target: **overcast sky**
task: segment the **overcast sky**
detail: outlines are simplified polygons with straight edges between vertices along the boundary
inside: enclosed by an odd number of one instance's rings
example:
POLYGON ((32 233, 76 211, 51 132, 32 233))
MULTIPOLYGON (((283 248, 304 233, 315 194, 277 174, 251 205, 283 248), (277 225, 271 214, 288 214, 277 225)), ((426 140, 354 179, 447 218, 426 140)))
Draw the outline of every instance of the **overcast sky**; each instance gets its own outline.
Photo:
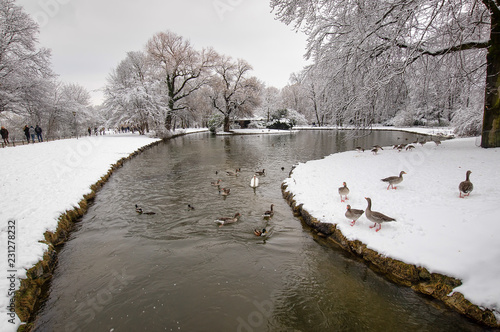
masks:
POLYGON ((270 86, 281 88, 287 84, 291 73, 300 71, 306 64, 304 58, 306 38, 302 33, 297 33, 290 27, 274 19, 274 14, 270 12, 269 0, 144 0, 140 1, 122 0, 17 0, 17 4, 22 6, 40 25, 39 45, 52 49, 52 62, 54 70, 63 82, 80 84, 91 92, 94 104, 99 104, 102 100, 102 93, 97 91, 103 87, 110 72, 131 51, 143 50, 147 41, 157 32, 169 30, 190 40, 193 46, 198 49, 211 46, 219 53, 246 60, 255 68, 252 74, 270 86))

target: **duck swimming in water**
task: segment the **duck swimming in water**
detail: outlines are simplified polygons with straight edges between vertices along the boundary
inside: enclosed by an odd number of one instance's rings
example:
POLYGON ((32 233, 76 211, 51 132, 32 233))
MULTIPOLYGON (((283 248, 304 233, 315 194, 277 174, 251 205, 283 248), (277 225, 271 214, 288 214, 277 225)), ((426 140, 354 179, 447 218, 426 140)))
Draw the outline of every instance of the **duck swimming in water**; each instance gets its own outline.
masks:
POLYGON ((135 205, 135 209, 137 213, 141 214, 152 215, 157 214, 154 212, 144 212, 142 208, 140 208, 136 203, 135 205))
POLYGON ((253 188, 257 188, 259 184, 259 180, 256 175, 253 175, 253 177, 250 182, 250 186, 253 188))
POLYGON ((265 169, 262 169, 262 171, 256 171, 255 174, 260 176, 264 176, 265 174, 265 169))
POLYGON ((223 189, 219 190, 219 193, 223 196, 228 196, 230 193, 230 188, 221 188, 223 189))
POLYGON ((220 227, 224 225, 235 223, 238 221, 241 215, 238 211, 234 216, 235 217, 221 217, 217 218, 214 222, 218 223, 220 227))
POLYGON ((271 204, 270 209, 270 210, 264 212, 263 217, 267 219, 271 218, 274 214, 274 204, 271 204))
POLYGON ((267 235, 267 231, 265 228, 261 230, 255 229, 254 230, 254 234, 257 236, 265 236, 267 235))

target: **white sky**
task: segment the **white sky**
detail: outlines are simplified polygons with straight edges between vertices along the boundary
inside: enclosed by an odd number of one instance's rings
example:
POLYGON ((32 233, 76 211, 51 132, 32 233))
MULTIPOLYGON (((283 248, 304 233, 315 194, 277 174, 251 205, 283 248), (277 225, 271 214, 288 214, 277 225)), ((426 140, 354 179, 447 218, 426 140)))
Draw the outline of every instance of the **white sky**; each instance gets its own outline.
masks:
POLYGON ((93 102, 98 105, 102 100, 102 93, 98 91, 106 84, 106 79, 113 68, 131 51, 143 50, 147 41, 157 32, 169 30, 190 40, 194 47, 199 50, 204 47, 213 47, 218 53, 244 59, 254 67, 252 74, 270 86, 281 88, 287 84, 291 73, 300 71, 307 63, 302 56, 305 52, 306 38, 302 33, 297 33, 290 27, 274 19, 274 14, 270 12, 269 0, 144 0, 140 1, 118 0, 17 0, 17 4, 22 6, 41 26, 39 40, 42 47, 51 48, 53 69, 63 82, 80 84, 91 92, 93 102))

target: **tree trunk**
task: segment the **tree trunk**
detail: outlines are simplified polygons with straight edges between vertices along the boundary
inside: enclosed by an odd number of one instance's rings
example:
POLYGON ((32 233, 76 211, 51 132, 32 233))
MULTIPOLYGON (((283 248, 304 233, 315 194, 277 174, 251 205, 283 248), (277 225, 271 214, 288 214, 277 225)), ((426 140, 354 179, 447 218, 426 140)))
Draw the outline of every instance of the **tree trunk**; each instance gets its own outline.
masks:
POLYGON ((165 128, 169 131, 171 130, 172 126, 172 115, 170 111, 168 111, 168 112, 165 119, 165 128))
POLYGON ((229 115, 225 115, 224 120, 224 132, 229 132, 230 130, 230 117, 229 115))
POLYGON ((483 148, 500 147, 500 69, 500 19, 499 14, 492 13, 491 20, 491 28, 490 39, 491 45, 488 49, 487 58, 487 71, 485 95, 485 99, 481 145, 483 148))

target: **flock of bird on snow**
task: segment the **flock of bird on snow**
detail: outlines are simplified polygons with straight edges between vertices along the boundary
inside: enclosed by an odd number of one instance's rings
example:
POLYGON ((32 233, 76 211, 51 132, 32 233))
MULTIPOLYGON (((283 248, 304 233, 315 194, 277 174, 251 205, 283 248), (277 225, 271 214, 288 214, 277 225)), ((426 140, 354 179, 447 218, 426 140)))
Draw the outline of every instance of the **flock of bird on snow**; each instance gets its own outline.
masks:
MULTIPOLYGON (((365 211, 358 209, 352 209, 350 205, 347 205, 347 210, 344 215, 351 221, 351 226, 354 226, 356 221, 365 213, 366 218, 375 224, 369 228, 376 228, 376 233, 381 229, 382 223, 395 221, 397 220, 380 212, 374 211, 371 210, 372 204, 371 198, 365 197, 368 204, 365 211)), ((473 185, 469 178, 472 172, 469 169, 466 173, 466 180, 459 183, 459 197, 462 198, 469 195, 473 189, 473 185)), ((397 189, 396 185, 403 181, 403 174, 408 174, 404 171, 401 171, 399 176, 391 176, 381 179, 384 182, 388 183, 387 190, 391 189, 397 189)), ((414 144, 419 143, 423 146, 427 141, 416 142, 412 144, 404 144, 394 145, 392 149, 396 149, 400 152, 404 149, 408 151, 415 148, 414 144)), ((348 199, 347 196, 350 192, 345 182, 338 190, 342 202, 348 199)), ((382 146, 376 145, 372 147, 371 152, 376 155, 381 150, 383 150, 382 146)), ((366 150, 361 147, 355 148, 359 152, 363 152, 366 150)), ((438 146, 442 143, 438 139, 433 142, 438 146)))
MULTIPOLYGON (((350 225, 354 226, 357 220, 364 214, 370 221, 375 224, 369 228, 376 228, 376 232, 380 231, 382 223, 395 221, 397 220, 379 212, 371 210, 372 204, 371 198, 365 197, 368 204, 366 210, 353 209, 349 204, 345 213, 345 217, 351 221, 350 225)), ((473 189, 473 185, 469 178, 472 172, 469 169, 466 173, 466 179, 459 184, 459 197, 463 198, 471 193, 473 189)), ((408 174, 402 170, 398 176, 389 176, 380 180, 388 184, 387 190, 392 189, 397 189, 396 185, 403 181, 403 174, 408 174)), ((240 219, 241 215, 238 211, 233 217, 219 217, 214 221, 220 226, 235 223, 240 219)), ((351 192, 344 181, 343 186, 337 189, 342 203, 348 200, 348 194, 351 192)), ((259 178, 256 176, 265 176, 265 168, 261 171, 256 171, 250 182, 250 186, 255 189, 259 184, 259 178)), ((219 189, 219 193, 223 196, 227 196, 231 193, 229 188, 221 188, 222 179, 210 183, 219 189)), ((412 144, 404 144, 394 145, 393 148, 399 151, 406 150, 414 150, 416 142, 412 144)), ((270 210, 264 212, 262 216, 267 221, 274 216, 274 204, 271 203, 270 210)), ((257 236, 266 236, 267 232, 266 228, 260 230, 255 228, 253 233, 257 236)), ((152 215, 156 212, 146 212, 136 204, 136 212, 140 214, 145 214, 152 215)), ((227 171, 227 176, 238 176, 241 170, 237 169, 234 171, 227 171)), ((376 145, 372 147, 371 152, 376 155, 383 147, 376 145)), ((359 152, 366 151, 361 146, 355 149, 359 152)), ((442 144, 438 139, 433 142, 437 145, 442 144)), ((194 207, 188 204, 188 210, 194 210, 194 207)), ((426 141, 417 142, 424 146, 426 141)))

